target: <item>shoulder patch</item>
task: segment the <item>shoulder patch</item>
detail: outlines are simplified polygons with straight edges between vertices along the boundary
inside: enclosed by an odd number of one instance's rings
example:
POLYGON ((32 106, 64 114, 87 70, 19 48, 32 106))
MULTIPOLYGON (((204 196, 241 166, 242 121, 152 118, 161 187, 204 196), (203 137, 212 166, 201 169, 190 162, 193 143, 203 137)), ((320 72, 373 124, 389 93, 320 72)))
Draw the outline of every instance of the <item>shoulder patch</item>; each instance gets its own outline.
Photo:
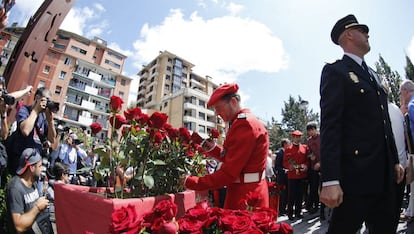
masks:
POLYGON ((238 113, 237 119, 246 119, 247 118, 247 114, 245 113, 240 113, 239 115, 238 113))

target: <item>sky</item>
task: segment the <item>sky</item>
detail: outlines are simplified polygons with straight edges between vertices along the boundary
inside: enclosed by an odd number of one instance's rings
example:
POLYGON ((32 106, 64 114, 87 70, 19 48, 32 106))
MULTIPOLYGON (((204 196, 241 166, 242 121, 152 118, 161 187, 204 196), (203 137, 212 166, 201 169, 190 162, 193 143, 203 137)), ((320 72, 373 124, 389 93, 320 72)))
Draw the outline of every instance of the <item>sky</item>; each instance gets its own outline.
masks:
MULTIPOLYGON (((239 84, 243 107, 248 108, 262 120, 269 121, 273 118, 279 122, 282 120, 281 112, 290 96, 298 100, 299 96, 309 102, 308 109, 320 114, 319 101, 319 88, 321 71, 325 63, 331 63, 343 57, 343 50, 329 39, 331 30, 337 20, 349 14, 354 14, 360 23, 368 25, 369 31, 371 50, 365 57, 368 65, 374 68, 381 55, 391 68, 405 78, 406 55, 414 59, 414 13, 414 1, 408 0, 341 0, 235 0, 231 1, 219 0, 77 0, 60 28, 92 39, 96 36, 107 41, 108 47, 128 56, 124 67, 123 74, 135 79, 131 92, 135 100, 137 81, 136 75, 142 67, 155 58, 162 51, 166 50, 194 64, 193 72, 201 76, 211 76, 214 82, 218 84, 235 82, 239 84)), ((17 22, 19 26, 24 27, 43 1, 39 0, 16 0, 16 4, 9 14, 9 24, 17 22)))

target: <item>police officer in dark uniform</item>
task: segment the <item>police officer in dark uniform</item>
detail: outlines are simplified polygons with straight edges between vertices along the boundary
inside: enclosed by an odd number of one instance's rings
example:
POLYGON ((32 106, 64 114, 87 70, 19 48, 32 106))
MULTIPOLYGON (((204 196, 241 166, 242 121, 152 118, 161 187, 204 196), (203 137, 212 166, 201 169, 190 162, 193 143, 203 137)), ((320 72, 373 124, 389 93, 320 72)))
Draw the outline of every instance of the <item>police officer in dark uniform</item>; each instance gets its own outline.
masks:
POLYGON ((368 40, 368 26, 359 23, 354 15, 348 15, 337 22, 332 29, 331 36, 332 41, 343 49, 345 54, 342 59, 332 64, 326 64, 322 71, 320 88, 321 124, 320 132, 321 144, 321 175, 322 187, 320 198, 328 207, 334 208, 332 215, 328 233, 356 233, 364 221, 370 233, 396 233, 393 223, 395 206, 395 184, 403 179, 404 171, 399 162, 387 108, 387 95, 380 83, 378 75, 364 63, 364 56, 371 49, 368 40))

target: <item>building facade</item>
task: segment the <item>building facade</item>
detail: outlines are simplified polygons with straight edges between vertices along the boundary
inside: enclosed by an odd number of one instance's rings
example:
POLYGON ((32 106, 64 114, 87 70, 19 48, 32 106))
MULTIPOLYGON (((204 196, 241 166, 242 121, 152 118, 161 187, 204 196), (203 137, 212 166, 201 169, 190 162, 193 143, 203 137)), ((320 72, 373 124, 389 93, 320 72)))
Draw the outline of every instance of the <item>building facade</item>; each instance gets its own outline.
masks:
POLYGON ((148 112, 155 111, 159 111, 165 113, 169 116, 168 122, 174 127, 185 127, 191 131, 195 131, 205 136, 209 133, 211 129, 222 125, 212 109, 207 108, 207 102, 211 94, 219 86, 214 84, 210 76, 202 77, 196 74, 191 69, 195 66, 188 61, 174 54, 167 51, 160 51, 159 55, 152 61, 148 65, 144 66, 142 70, 138 72, 139 80, 139 85, 137 99, 137 106, 148 110, 148 112))
MULTIPOLYGON (((122 70, 127 57, 122 54, 107 47, 106 41, 96 37, 91 40, 67 31, 59 30, 40 66, 33 84, 26 85, 32 85, 34 90, 40 87, 46 87, 52 92, 52 100, 59 103, 60 109, 55 115, 56 119, 61 120, 60 122, 67 126, 87 127, 94 122, 98 122, 103 126, 104 130, 101 134, 102 138, 106 137, 106 131, 108 123, 108 111, 110 96, 115 95, 120 96, 124 101, 123 110, 127 107, 130 86, 132 78, 122 75, 122 70)), ((0 47, 0 56, 2 63, 0 71, 4 71, 4 67, 6 66, 13 47, 25 28, 12 27, 7 29, 1 34, 0 47)), ((32 104, 34 96, 32 92, 31 96, 22 101, 26 104, 32 104)))

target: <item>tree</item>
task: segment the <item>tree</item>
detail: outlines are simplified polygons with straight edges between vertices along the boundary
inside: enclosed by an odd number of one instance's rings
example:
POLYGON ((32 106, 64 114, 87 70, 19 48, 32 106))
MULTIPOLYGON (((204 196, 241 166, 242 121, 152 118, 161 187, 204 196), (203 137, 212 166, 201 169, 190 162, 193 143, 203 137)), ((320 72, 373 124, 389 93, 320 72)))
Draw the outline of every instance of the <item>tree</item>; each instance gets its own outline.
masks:
POLYGON ((284 103, 284 109, 282 109, 282 126, 288 131, 301 130, 299 131, 306 132, 306 126, 307 122, 314 121, 319 122, 319 113, 313 113, 313 110, 309 110, 307 106, 307 101, 303 100, 299 95, 298 100, 296 100, 291 96, 289 96, 289 101, 284 103))
POLYGON ((414 65, 412 63, 410 58, 406 55, 406 65, 405 70, 406 74, 406 78, 412 81, 414 81, 414 65))
POLYGON ((282 129, 281 124, 282 123, 277 122, 272 116, 272 119, 270 123, 268 121, 267 126, 269 137, 269 144, 270 142, 269 148, 274 152, 275 152, 281 147, 280 143, 283 138, 288 138, 288 133, 282 129))
POLYGON ((380 76, 383 81, 384 86, 388 86, 388 91, 388 101, 392 102, 399 106, 400 106, 399 92, 399 88, 402 82, 402 80, 400 76, 397 71, 391 71, 390 67, 385 61, 381 55, 379 55, 379 61, 375 63, 376 69, 377 74, 380 76), (384 84, 384 81, 386 81, 386 84, 384 84))
MULTIPOLYGON (((299 95, 298 100, 289 95, 289 100, 286 102, 284 102, 284 109, 282 109, 282 122, 278 123, 273 117, 271 123, 268 123, 267 126, 269 134, 270 144, 270 149, 276 151, 280 146, 280 142, 282 138, 290 138, 290 133, 295 130, 300 130, 306 134, 306 126, 307 122, 314 121, 319 122, 319 113, 313 113, 313 110, 307 108, 307 101, 303 100, 299 95)), ((303 138, 304 141, 307 138, 303 138)))

